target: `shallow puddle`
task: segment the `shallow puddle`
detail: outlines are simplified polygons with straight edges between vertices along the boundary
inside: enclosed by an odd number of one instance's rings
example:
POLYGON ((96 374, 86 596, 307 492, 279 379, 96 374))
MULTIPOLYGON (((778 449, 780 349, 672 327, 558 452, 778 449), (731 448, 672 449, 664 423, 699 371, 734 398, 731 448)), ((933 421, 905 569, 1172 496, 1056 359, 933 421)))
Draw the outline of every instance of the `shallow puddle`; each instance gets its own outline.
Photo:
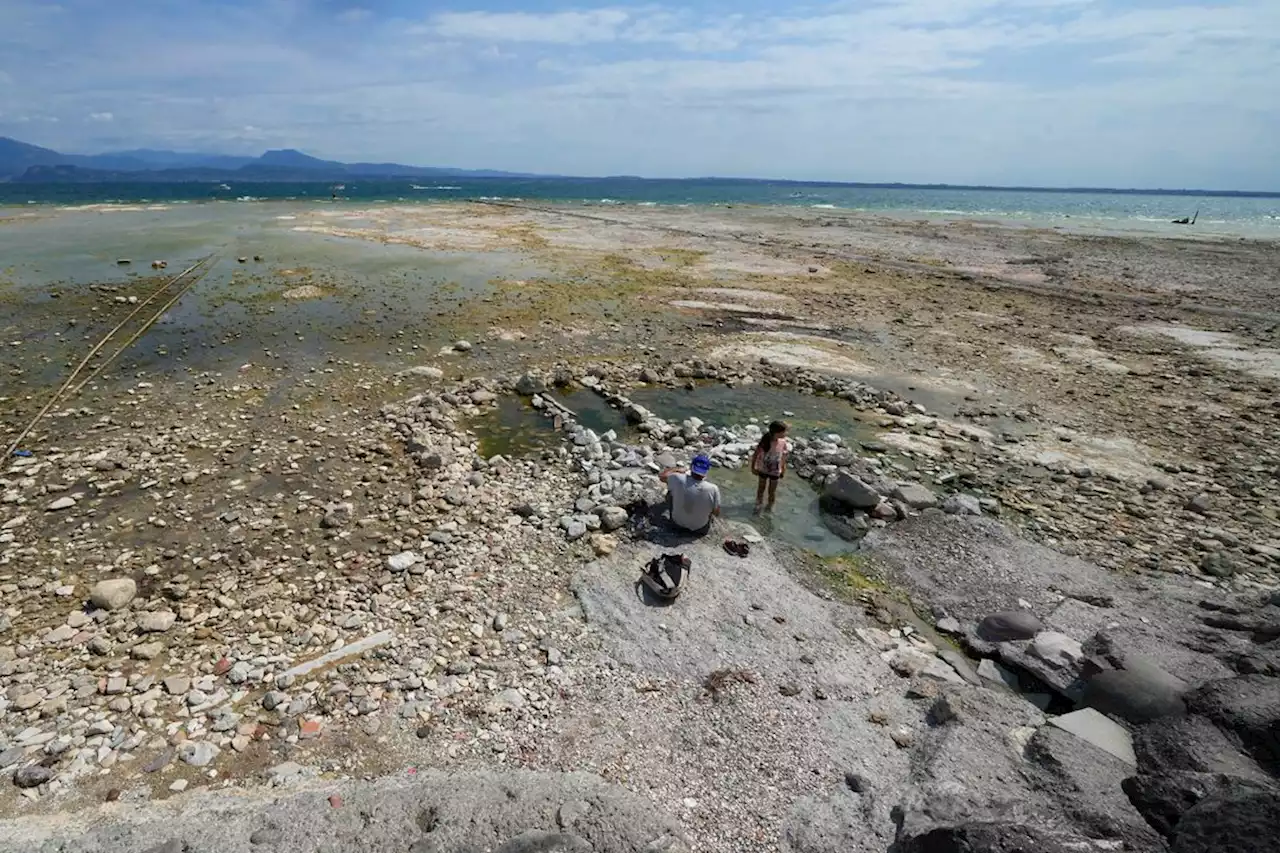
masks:
POLYGON ((628 396, 636 403, 675 423, 694 416, 711 425, 734 427, 754 422, 764 426, 774 420, 785 420, 797 435, 834 432, 849 440, 873 440, 876 432, 874 426, 858 418, 859 413, 843 399, 806 394, 793 389, 759 385, 730 386, 721 384, 704 384, 692 390, 661 387, 648 387, 635 390, 628 396))
POLYGON ((553 425, 553 421, 531 406, 527 400, 513 395, 505 395, 499 399, 497 406, 482 413, 468 422, 467 426, 478 438, 479 454, 486 459, 499 455, 506 457, 535 456, 560 445, 560 438, 553 425))
POLYGON ((249 361, 304 368, 336 354, 365 361, 400 361, 396 351, 435 350, 469 331, 470 319, 463 306, 478 297, 489 297, 496 279, 533 278, 546 273, 519 254, 499 251, 478 253, 437 251, 294 231, 283 215, 314 209, 315 203, 285 202, 259 205, 206 204, 105 212, 60 211, 46 218, 7 225, 0 232, 0 334, 7 345, 0 355, 0 368, 23 371, 21 381, 33 387, 56 379, 132 308, 124 294, 140 300, 198 258, 220 251, 220 259, 200 282, 119 358, 113 372, 225 369, 249 361), (87 285, 108 285, 122 290, 108 293, 93 292, 87 285), (151 269, 152 259, 169 261, 164 272, 151 269))
MULTIPOLYGON (((857 418, 857 412, 843 400, 804 394, 796 390, 763 386, 731 387, 719 384, 705 384, 692 391, 659 387, 635 389, 629 398, 675 424, 693 416, 715 426, 743 426, 753 421, 765 424, 774 419, 786 419, 791 426, 793 435, 806 437, 836 432, 849 441, 873 439, 876 430, 857 418)), ((724 518, 753 524, 763 535, 824 556, 850 551, 855 547, 830 532, 823 523, 816 490, 799 477, 787 477, 780 483, 773 513, 754 514, 757 479, 747 468, 731 469, 716 468, 710 478, 721 488, 724 518)), ((560 440, 551 422, 522 398, 505 396, 497 407, 471 420, 468 426, 478 436, 481 455, 529 456, 557 447, 560 440)), ((580 423, 600 434, 612 429, 625 438, 639 438, 604 398, 587 388, 553 395, 577 414, 580 423)))

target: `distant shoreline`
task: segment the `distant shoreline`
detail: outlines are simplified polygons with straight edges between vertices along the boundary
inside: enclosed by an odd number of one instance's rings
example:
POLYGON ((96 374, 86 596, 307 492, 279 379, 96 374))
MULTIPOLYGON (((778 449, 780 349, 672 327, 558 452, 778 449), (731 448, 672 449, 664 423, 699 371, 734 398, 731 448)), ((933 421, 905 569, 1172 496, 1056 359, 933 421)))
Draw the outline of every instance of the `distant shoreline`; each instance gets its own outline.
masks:
POLYGON ((882 182, 807 181, 800 180, 724 177, 650 178, 634 176, 583 177, 575 176, 478 176, 369 175, 349 174, 319 175, 299 180, 298 176, 249 178, 231 173, 212 177, 147 180, 142 174, 137 178, 113 175, 109 177, 44 181, 23 180, 19 177, 0 180, 0 195, 13 194, 12 189, 20 187, 39 193, 53 188, 122 186, 139 187, 216 187, 222 184, 248 186, 293 185, 327 189, 336 183, 412 184, 426 179, 437 178, 473 185, 594 185, 603 184, 645 186, 770 186, 802 188, 983 192, 1010 192, 1072 194, 1280 199, 1280 191, 1178 188, 1058 187, 1049 186, 882 182))

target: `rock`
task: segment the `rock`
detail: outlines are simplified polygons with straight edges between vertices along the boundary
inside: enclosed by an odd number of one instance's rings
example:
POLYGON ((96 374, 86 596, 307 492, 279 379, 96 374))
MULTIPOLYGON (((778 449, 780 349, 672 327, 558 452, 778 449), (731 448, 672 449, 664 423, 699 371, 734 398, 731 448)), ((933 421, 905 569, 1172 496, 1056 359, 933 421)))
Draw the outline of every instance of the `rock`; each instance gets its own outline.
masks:
POLYGON ((210 724, 211 731, 220 733, 224 733, 236 728, 239 724, 241 719, 239 715, 229 711, 222 711, 218 715, 210 724))
POLYGON ((398 573, 406 571, 419 562, 422 558, 416 552, 406 551, 388 557, 386 563, 389 570, 398 573))
POLYGON ((30 691, 19 696, 13 703, 13 708, 18 711, 25 711, 34 708, 43 701, 43 696, 40 692, 34 691, 30 691))
POLYGON ((517 711, 524 707, 526 701, 524 696, 518 689, 510 688, 499 693, 485 705, 485 712, 494 716, 507 712, 517 711))
POLYGON ((415 366, 402 371, 396 375, 418 377, 433 380, 437 380, 443 378, 443 371, 438 368, 430 366, 415 366))
POLYGON ((1071 637, 1055 631, 1043 631, 1036 634, 1029 647, 1030 654, 1053 666, 1061 668, 1071 667, 1083 660, 1084 656, 1082 645, 1071 637))
POLYGON ((289 698, 287 695, 278 691, 269 691, 262 698, 261 703, 264 709, 271 711, 283 704, 288 704, 289 698))
POLYGON ((1077 830, 1090 837, 1110 839, 1117 843, 1117 850, 1154 851, 1161 849, 1162 840, 1126 798, 1116 795, 1123 781, 1134 772, 1131 765, 1055 726, 1045 725, 1034 731, 1022 751, 1024 772, 1034 788, 1052 797, 1062 810, 1061 815, 1072 823, 1077 830))
POLYGON ((987 616, 979 624, 977 632, 979 638, 989 642, 1001 642, 1015 640, 1030 640, 1043 629, 1043 622, 1031 612, 1024 610, 1001 612, 987 616))
POLYGON ((524 396, 530 396, 546 392, 547 388, 546 382, 540 377, 531 373, 525 373, 517 382, 515 388, 516 392, 524 396))
POLYGON ((618 539, 612 535, 596 533, 590 537, 590 543, 596 556, 601 557, 609 556, 615 552, 618 546, 618 539))
POLYGON ((1129 800, 1153 829, 1169 840, 1174 837, 1176 826, 1187 811, 1205 799, 1239 790, 1265 790, 1261 784, 1221 774, 1176 771, 1171 773, 1156 775, 1142 774, 1124 779, 1121 786, 1129 800))
POLYGON ((143 614, 139 619, 139 630, 144 633, 164 633, 171 629, 175 623, 177 618, 176 614, 170 611, 156 611, 143 614))
POLYGON ((163 652, 164 646, 161 642, 152 642, 154 643, 139 644, 134 646, 130 651, 130 656, 136 660, 147 661, 153 660, 163 652))
POLYGON ((963 635, 964 631, 958 620, 952 617, 944 617, 936 622, 936 626, 937 630, 943 633, 955 636, 963 635))
POLYGON ((1215 551, 1203 555, 1200 561, 1200 568, 1204 573, 1215 577, 1224 578, 1230 577, 1236 574, 1238 570, 1236 562, 1228 555, 1220 551, 1215 551))
POLYGON ((959 683, 964 680, 948 665, 935 656, 910 646, 902 646, 881 653, 881 658, 899 675, 903 677, 925 676, 947 682, 959 683))
POLYGON ((1126 729, 1095 710, 1090 708, 1055 717, 1050 718, 1049 723, 1072 734, 1133 766, 1137 763, 1130 734, 1126 729))
POLYGON ((29 764, 19 769, 14 776, 14 784, 20 788, 35 788, 50 781, 55 774, 52 769, 36 764, 29 764))
POLYGON ((1206 493, 1201 493, 1196 495, 1186 503, 1185 508, 1190 511, 1203 515, 1209 514, 1212 508, 1211 498, 1206 493))
POLYGON ((823 525, 829 530, 844 540, 851 542, 856 542, 866 535, 870 529, 870 523, 865 514, 859 511, 849 516, 836 515, 827 513, 822 514, 823 525))
POLYGON ((1105 670, 1094 675, 1087 681, 1083 697, 1083 704, 1111 716, 1117 716, 1133 723, 1141 723, 1167 716, 1184 714, 1186 709, 1182 697, 1187 689, 1186 683, 1148 662, 1130 659, 1125 670, 1105 670))
POLYGON ((473 346, 469 341, 463 340, 458 340, 453 345, 453 349, 458 352, 466 353, 472 350, 473 346))
POLYGON ((1274 853, 1280 833, 1280 790, 1245 790, 1222 794, 1205 799, 1186 812, 1178 822, 1170 853, 1274 853))
POLYGON ((566 528, 566 534, 568 541, 573 542, 578 540, 586 536, 588 529, 585 523, 575 520, 569 523, 566 528))
POLYGON ((1163 717, 1136 727, 1133 736, 1134 747, 1142 772, 1146 774, 1168 774, 1180 771, 1216 773, 1261 780, 1265 775, 1251 758, 1242 752, 1238 743, 1234 743, 1229 735, 1208 719, 1199 715, 1189 714, 1185 716, 1163 717))
POLYGON ((186 741, 179 746, 177 752, 178 757, 186 763, 195 767, 204 767, 215 761, 221 750, 215 745, 207 741, 186 741))
POLYGON ((325 509, 325 513, 321 520, 321 526, 326 529, 337 529, 345 526, 350 523, 354 510, 354 505, 350 502, 328 504, 325 509))
POLYGON ((1247 675, 1208 682, 1185 696, 1185 701, 1188 711, 1203 715, 1239 740, 1244 749, 1264 768, 1273 773, 1280 772, 1280 677, 1261 675, 1247 675))
POLYGON ((191 680, 189 677, 176 675, 167 677, 162 682, 167 693, 174 696, 186 694, 190 690, 191 680))
POLYGON ((904 832, 900 823, 897 839, 891 849, 895 853, 1079 853, 1087 847, 1070 846, 1042 830, 1026 824, 1003 822, 974 821, 945 826, 934 826, 917 834, 904 832))
POLYGON ((978 516, 982 514, 981 504, 977 498, 963 493, 956 493, 949 496, 942 502, 941 508, 946 514, 965 516, 978 516))
POLYGON ((120 578, 101 581, 92 588, 89 598, 93 605, 103 610, 114 611, 122 608, 129 604, 137 595, 137 584, 132 578, 120 578))
POLYGON ((292 761, 286 761, 267 770, 267 776, 273 785, 279 786, 290 784, 308 775, 312 775, 312 771, 302 765, 292 761))
POLYGON ((25 749, 21 747, 11 747, 0 753, 0 770, 4 770, 17 764, 23 757, 25 753, 25 749))
POLYGON ((990 682, 1003 685, 1016 691, 1019 687, 1019 680, 1017 675, 1010 670, 990 659, 982 659, 977 668, 977 672, 980 677, 990 682))
POLYGON ((883 521, 893 521, 897 519, 898 514, 897 510, 891 502, 883 500, 870 512, 872 517, 883 521))
POLYGON ((175 755, 175 750, 171 749, 166 749, 143 765, 142 770, 146 773, 152 773, 157 772, 165 768, 171 763, 175 755))
POLYGON ((894 491, 892 497, 905 503, 913 509, 925 509, 937 506, 937 497, 931 490, 921 484, 913 483, 900 484, 894 491))
POLYGON ((68 509, 76 505, 76 500, 72 497, 66 495, 55 500, 48 505, 47 511, 54 512, 68 509))
POLYGON ((862 794, 870 791, 871 785, 867 777, 862 774, 857 772, 850 771, 845 773, 845 783, 847 788, 852 792, 862 794))
POLYGON ((613 506, 605 508, 599 512, 602 530, 606 532, 611 532, 620 529, 627 523, 629 516, 626 510, 620 507, 613 506))
POLYGON ((842 471, 824 487, 823 496, 825 500, 851 509, 872 510, 880 503, 880 494, 873 488, 857 477, 847 472, 842 471))

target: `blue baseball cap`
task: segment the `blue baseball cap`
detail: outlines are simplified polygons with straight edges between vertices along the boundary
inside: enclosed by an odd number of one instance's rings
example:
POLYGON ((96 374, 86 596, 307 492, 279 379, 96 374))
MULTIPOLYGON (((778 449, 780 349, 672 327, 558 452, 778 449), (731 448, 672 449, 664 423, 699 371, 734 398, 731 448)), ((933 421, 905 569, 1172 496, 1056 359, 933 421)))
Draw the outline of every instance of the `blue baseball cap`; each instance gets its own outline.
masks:
POLYGON ((693 474, 702 476, 708 473, 712 466, 711 460, 705 455, 700 454, 692 459, 691 466, 691 470, 693 474))

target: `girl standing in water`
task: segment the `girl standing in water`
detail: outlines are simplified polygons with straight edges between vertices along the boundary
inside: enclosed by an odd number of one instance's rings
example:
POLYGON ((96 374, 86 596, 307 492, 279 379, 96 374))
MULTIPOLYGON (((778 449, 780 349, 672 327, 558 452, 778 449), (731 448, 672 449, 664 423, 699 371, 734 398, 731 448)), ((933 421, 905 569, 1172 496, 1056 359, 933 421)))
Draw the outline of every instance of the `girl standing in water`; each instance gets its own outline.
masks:
POLYGON ((758 477, 758 485, 755 508, 757 514, 761 511, 767 489, 768 500, 767 510, 771 512, 774 507, 779 480, 784 476, 789 445, 785 437, 789 426, 783 421, 774 421, 762 437, 754 453, 752 460, 752 470, 758 477))

